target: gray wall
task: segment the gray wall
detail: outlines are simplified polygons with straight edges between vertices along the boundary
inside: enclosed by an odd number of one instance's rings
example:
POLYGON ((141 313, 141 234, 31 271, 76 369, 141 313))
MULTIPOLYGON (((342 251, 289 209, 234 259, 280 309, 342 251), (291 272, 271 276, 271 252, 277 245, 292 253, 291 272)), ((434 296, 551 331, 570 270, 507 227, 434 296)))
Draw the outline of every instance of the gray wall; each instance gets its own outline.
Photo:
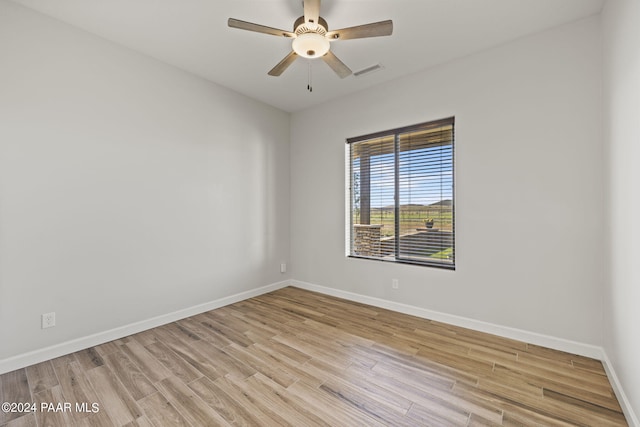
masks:
POLYGON ((0 360, 159 316, 287 279, 278 266, 289 257, 289 114, 260 103, 6 1, 0 4, 0 360), (57 312, 57 327, 41 331, 40 313, 57 312))
POLYGON ((531 36, 293 115, 291 127, 292 266, 294 279, 365 296, 389 300, 476 320, 593 345, 602 345, 602 288, 605 253, 603 246, 603 179, 601 123, 602 119, 600 17, 594 17, 531 36), (451 116, 456 116, 456 271, 393 264, 345 258, 345 138, 451 116), (399 290, 391 290, 391 278, 399 278, 399 290))
MULTIPOLYGON (((637 416, 640 412, 640 313, 638 306, 640 300, 640 207, 640 50, 640 2, 633 0, 608 1, 603 12, 605 104, 604 122, 605 126, 604 137, 607 149, 607 169, 606 206, 608 206, 609 254, 608 270, 605 292, 605 310, 604 346, 629 401, 637 416)), ((636 417, 634 425, 640 425, 636 417)))

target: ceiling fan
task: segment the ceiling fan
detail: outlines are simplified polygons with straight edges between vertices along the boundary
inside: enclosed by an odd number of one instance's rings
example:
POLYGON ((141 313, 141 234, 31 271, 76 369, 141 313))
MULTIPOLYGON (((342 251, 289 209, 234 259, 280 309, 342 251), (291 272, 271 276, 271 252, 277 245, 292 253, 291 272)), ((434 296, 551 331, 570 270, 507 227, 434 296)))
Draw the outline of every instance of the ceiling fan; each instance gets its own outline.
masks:
POLYGON ((292 51, 272 69, 267 73, 272 76, 280 76, 299 56, 312 59, 320 58, 331 67, 340 78, 344 78, 352 74, 352 70, 333 54, 330 49, 330 42, 335 41, 392 35, 393 25, 392 21, 388 20, 336 30, 330 31, 327 22, 320 15, 320 0, 303 0, 304 15, 295 20, 292 32, 231 18, 228 21, 228 26, 234 28, 262 33, 281 37, 292 38, 292 51))

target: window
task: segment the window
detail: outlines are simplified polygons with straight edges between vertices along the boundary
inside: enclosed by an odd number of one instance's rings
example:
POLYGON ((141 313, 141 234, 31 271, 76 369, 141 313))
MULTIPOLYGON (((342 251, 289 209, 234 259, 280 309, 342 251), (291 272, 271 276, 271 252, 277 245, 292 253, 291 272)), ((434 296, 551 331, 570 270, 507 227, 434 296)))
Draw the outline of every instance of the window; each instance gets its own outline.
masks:
POLYGON ((347 215, 347 256, 424 265, 455 269, 454 186, 454 117, 441 120, 353 138, 347 139, 347 195, 349 208, 347 215))

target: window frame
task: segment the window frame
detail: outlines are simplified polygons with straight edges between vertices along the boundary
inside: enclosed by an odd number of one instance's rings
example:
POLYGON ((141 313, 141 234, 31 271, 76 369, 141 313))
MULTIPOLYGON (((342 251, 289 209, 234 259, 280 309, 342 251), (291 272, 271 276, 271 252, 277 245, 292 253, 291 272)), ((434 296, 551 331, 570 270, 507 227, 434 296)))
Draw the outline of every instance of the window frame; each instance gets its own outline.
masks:
MULTIPOLYGON (((432 267, 450 270, 455 270, 457 262, 456 255, 456 211, 455 207, 456 190, 455 137, 455 116, 446 118, 363 135, 346 139, 345 150, 346 163, 345 167, 346 189, 345 195, 347 220, 345 222, 347 235, 345 239, 346 253, 347 258, 363 259, 393 263, 432 267), (451 262, 433 261, 426 259, 402 258, 400 248, 400 225, 402 221, 400 213, 401 200, 400 185, 400 136, 416 132, 433 130, 451 125, 450 145, 451 149, 451 245, 453 250, 451 262), (353 189, 354 169, 354 157, 352 157, 352 146, 357 143, 377 139, 386 138, 393 137, 394 189, 394 217, 393 221, 394 231, 394 241, 393 258, 369 256, 354 254, 354 224, 354 208, 354 193, 353 189)), ((372 224, 361 224, 366 226, 372 224)))

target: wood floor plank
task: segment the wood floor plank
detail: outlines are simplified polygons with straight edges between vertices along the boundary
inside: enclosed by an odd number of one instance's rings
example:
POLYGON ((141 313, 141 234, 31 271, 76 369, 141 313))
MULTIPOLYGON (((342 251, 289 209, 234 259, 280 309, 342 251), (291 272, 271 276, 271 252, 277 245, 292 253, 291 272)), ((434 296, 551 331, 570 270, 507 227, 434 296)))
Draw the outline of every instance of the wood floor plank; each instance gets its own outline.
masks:
POLYGON ((190 343, 190 342, 201 341, 201 336, 177 322, 172 322, 174 323, 167 324, 157 329, 160 331, 167 331, 172 334, 176 336, 179 340, 190 343))
POLYGON ((161 363, 145 348, 137 341, 133 339, 120 347, 122 351, 152 383, 168 377, 172 375, 172 372, 161 363))
POLYGON ((614 425, 625 420, 623 415, 618 407, 613 410, 603 406, 582 399, 578 399, 570 396, 547 389, 543 389, 543 396, 548 400, 565 403, 576 408, 581 412, 583 411, 587 414, 592 414, 594 418, 602 420, 603 425, 609 424, 610 420, 612 425, 614 425))
POLYGON ((154 427, 153 425, 146 416, 143 416, 121 427, 154 427))
POLYGON ((156 342, 146 347, 150 354, 170 372, 182 380, 183 382, 188 383, 203 376, 203 374, 161 342, 156 342))
POLYGON ((0 413, 0 427, 41 427, 45 425, 83 427, 142 427, 234 425, 239 426, 444 426, 623 426, 628 425, 601 362, 588 358, 367 305, 295 288, 285 288, 9 373, 0 375, 0 401, 45 403, 98 404, 99 411, 52 411, 34 414, 0 413))
POLYGON ((228 394, 217 384, 205 377, 203 377, 188 384, 188 385, 199 397, 226 420, 230 424, 236 426, 249 426, 260 425, 264 420, 260 418, 260 414, 242 405, 238 405, 238 403, 232 396, 228 394))
POLYGON ((343 383, 358 388, 361 394, 365 394, 385 405, 393 408, 405 414, 410 409, 414 402, 406 392, 406 388, 401 390, 399 387, 395 387, 391 380, 381 375, 375 376, 369 368, 356 365, 352 365, 344 371, 343 376, 339 377, 330 376, 328 380, 325 384, 332 382, 343 383))
MULTIPOLYGON (((431 360, 427 357, 417 355, 413 357, 407 357, 403 355, 389 357, 371 369, 378 370, 388 365, 394 369, 398 369, 409 375, 424 377, 425 375, 431 381, 442 382, 452 385, 457 382, 462 382, 474 385, 478 384, 478 373, 469 371, 465 371, 431 360)), ((379 349, 374 345, 374 349, 379 349)))
POLYGON ((269 318, 265 319, 264 317, 253 315, 255 313, 241 310, 234 306, 227 306, 226 308, 229 312, 230 315, 238 318, 249 325, 249 329, 247 330, 256 331, 261 335, 277 335, 280 331, 276 323, 269 322, 269 318))
POLYGON ((65 406, 67 402, 63 394, 62 389, 59 385, 34 394, 34 402, 37 406, 36 417, 37 426, 58 427, 65 427, 73 425, 72 410, 68 410, 65 406))
MULTIPOLYGON (((552 414, 545 414, 537 412, 533 410, 516 405, 505 404, 506 409, 503 418, 503 425, 510 427, 575 427, 576 424, 561 420, 556 417, 552 414)), ((591 424, 595 427, 598 425, 591 424)))
POLYGON ((247 348, 249 353, 274 366, 276 366, 287 375, 294 378, 298 381, 304 381, 308 384, 315 386, 319 386, 325 380, 316 376, 306 368, 305 363, 311 358, 307 356, 297 361, 294 359, 297 352, 292 348, 270 341, 263 345, 257 343, 247 348))
POLYGON ((132 335, 131 339, 136 341, 145 347, 146 347, 155 343, 158 342, 158 337, 154 334, 155 329, 151 329, 132 335))
POLYGON ((314 334, 332 341, 344 347, 360 346, 365 347, 369 347, 374 344, 373 340, 361 337, 356 334, 350 333, 334 327, 330 327, 316 321, 308 319, 303 322, 305 334, 314 334))
POLYGON ((286 419, 292 421, 295 425, 314 426, 329 426, 329 424, 319 416, 310 411, 306 405, 299 404, 285 389, 261 374, 258 373, 244 380, 246 384, 255 395, 260 397, 264 403, 274 411, 282 414, 286 414, 286 419))
MULTIPOLYGON (((406 365, 395 361, 389 360, 377 363, 371 370, 372 372, 390 377, 395 377, 400 378, 403 383, 412 386, 420 388, 423 384, 428 384, 429 388, 439 388, 445 391, 451 390, 456 383, 456 380, 450 377, 446 372, 440 373, 431 369, 422 369, 419 367, 406 365)), ((474 375, 472 383, 475 384, 478 379, 474 375)))
POLYGON ((116 426, 104 410, 96 413, 86 414, 86 416, 79 418, 75 417, 75 427, 111 427, 116 426))
POLYGON ((294 375, 278 366, 273 364, 266 358, 257 356, 255 352, 248 351, 249 348, 242 347, 234 343, 225 348, 225 352, 235 358, 242 361, 255 372, 259 372, 283 387, 287 387, 294 383, 298 378, 294 375))
POLYGON ((437 327, 454 332, 461 342, 471 343, 475 343, 488 348, 492 348, 500 350, 505 350, 510 349, 518 351, 525 351, 529 345, 523 342, 482 332, 472 330, 457 326, 447 324, 435 321, 430 321, 430 327, 437 327))
POLYGON ((268 326, 262 320, 249 318, 243 313, 233 309, 233 307, 228 306, 224 308, 228 313, 226 325, 227 326, 235 330, 242 330, 245 336, 249 337, 249 334, 255 337, 252 341, 264 341, 278 334, 280 331, 268 326))
POLYGON ((278 299, 278 307, 285 312, 290 313, 297 314, 305 319, 309 318, 314 319, 321 319, 326 316, 321 312, 316 310, 313 304, 309 304, 309 302, 304 300, 294 300, 284 297, 278 299))
POLYGON ((251 318, 268 320, 272 325, 279 325, 291 321, 303 321, 307 319, 302 316, 294 315, 291 313, 284 312, 279 310, 271 304, 268 304, 256 297, 250 301, 245 301, 235 304, 236 309, 240 312, 251 318))
POLYGON ((582 356, 564 352, 532 344, 527 344, 526 350, 523 352, 545 358, 551 361, 563 361, 567 363, 576 365, 577 364, 581 364, 586 367, 590 367, 592 370, 606 376, 602 363, 600 361, 582 356))
POLYGON ((457 411, 435 404, 425 407, 416 403, 411 408, 407 414, 407 418, 414 422, 414 425, 432 425, 456 427, 457 426, 467 426, 470 418, 470 414, 463 411, 457 411))
POLYGON ((114 373, 105 366, 101 366, 93 369, 87 372, 87 376, 97 395, 102 407, 108 409, 110 417, 116 425, 123 425, 132 421, 140 417, 142 413, 138 405, 114 373))
MULTIPOLYGON (((32 395, 30 391, 29 383, 26 371, 25 369, 18 369, 20 370, 13 371, 0 375, 0 403, 8 402, 9 403, 28 403, 33 402, 32 395)), ((21 417, 24 414, 21 412, 10 412, 0 411, 0 425, 21 417)))
POLYGON ((496 364, 494 371, 498 375, 503 375, 513 378, 520 378, 521 381, 525 381, 530 385, 550 391, 565 395, 569 397, 582 400, 617 412, 621 412, 621 408, 614 394, 609 390, 609 394, 604 394, 602 389, 595 389, 591 387, 580 387, 570 383, 563 381, 562 377, 558 378, 554 376, 545 377, 529 374, 524 374, 496 364))
POLYGON ((376 342, 371 347, 390 354, 398 356, 415 356, 421 348, 416 342, 407 342, 398 337, 382 335, 383 336, 376 336, 367 334, 368 338, 376 342))
POLYGON ((558 371, 554 369, 549 369, 525 363, 501 361, 496 367, 496 371, 501 372, 509 372, 514 376, 518 375, 523 378, 535 379, 537 383, 544 384, 548 382, 552 383, 556 383, 560 382, 575 388, 587 390, 605 397, 611 397, 611 387, 601 383, 596 384, 588 379, 586 375, 583 377, 576 376, 576 370, 571 367, 567 367, 564 371, 558 371))
POLYGON ((611 425, 615 425, 619 422, 615 419, 608 418, 598 411, 590 411, 585 408, 567 404, 558 400, 543 397, 543 390, 540 390, 540 396, 525 392, 514 392, 514 387, 509 391, 505 391, 497 381, 481 381, 480 387, 484 388, 498 396, 505 402, 515 406, 552 417, 561 421, 581 425, 595 425, 600 426, 611 425), (488 387, 486 383, 490 383, 488 387))
POLYGON ((222 369, 225 373, 225 375, 231 375, 243 379, 255 374, 256 370, 247 364, 229 354, 224 350, 220 349, 205 341, 200 341, 192 345, 194 350, 199 351, 201 355, 205 355, 215 361, 216 365, 222 369))
POLYGON ((469 418, 469 419, 468 423, 466 427, 498 427, 503 425, 502 422, 498 423, 493 422, 482 417, 474 413, 472 413, 469 418))
POLYGON ((308 354, 312 358, 309 360, 315 360, 320 361, 335 367, 335 369, 340 370, 346 369, 351 363, 351 361, 338 357, 327 348, 316 347, 313 343, 308 340, 301 340, 295 335, 288 333, 275 336, 274 340, 293 348, 303 353, 308 354))
POLYGON ((208 327, 219 336, 221 336, 229 341, 236 343, 243 346, 250 346, 253 342, 243 334, 244 330, 235 330, 225 324, 230 321, 214 311, 211 312, 203 313, 203 316, 209 321, 204 325, 208 327))
POLYGON ((516 364, 526 366, 533 369, 536 368, 549 373, 549 376, 561 376, 563 381, 570 381, 573 383, 578 382, 586 386, 599 389, 605 396, 610 385, 605 376, 590 371, 574 369, 573 363, 566 364, 562 361, 550 360, 548 358, 526 353, 520 353, 516 362, 509 361, 505 363, 511 366, 516 364))
POLYGON ((468 396, 456 394, 449 388, 434 386, 429 382, 420 379, 411 384, 404 380, 403 377, 394 373, 390 375, 384 375, 372 370, 368 370, 356 367, 350 367, 347 372, 360 376, 360 381, 370 381, 397 394, 405 397, 413 403, 420 405, 424 408, 440 408, 444 411, 450 411, 457 419, 459 412, 468 415, 474 413, 486 420, 498 423, 501 422, 503 411, 488 402, 468 396))
POLYGON ((155 393, 142 399, 138 402, 145 412, 147 418, 157 427, 165 426, 186 427, 190 427, 190 425, 187 421, 161 393, 155 393))
POLYGON ((219 348, 223 348, 232 342, 216 332, 215 328, 207 317, 203 315, 198 315, 200 316, 191 317, 180 321, 180 325, 185 329, 190 331, 201 339, 209 342, 219 348))
POLYGON ((150 381, 126 355, 121 350, 107 355, 105 359, 111 371, 115 374, 134 400, 138 400, 157 391, 150 381))
POLYGON ((87 349, 76 352, 75 355, 78 360, 84 369, 87 370, 104 365, 104 361, 102 356, 98 351, 96 347, 92 347, 87 349))
POLYGON ((36 416, 33 412, 28 414, 24 415, 14 419, 5 424, 2 424, 3 427, 38 427, 37 424, 36 416))
POLYGON ((234 342, 227 338, 219 329, 218 323, 214 321, 206 315, 208 313, 203 313, 189 319, 189 323, 184 323, 198 331, 204 336, 204 339, 219 348, 223 348, 234 342))
POLYGON ((405 418, 406 413, 397 408, 393 408, 383 404, 370 396, 360 392, 357 388, 347 384, 329 380, 321 385, 320 389, 335 398, 346 404, 351 406, 356 410, 386 425, 408 426, 415 426, 415 421, 405 418))
MULTIPOLYGON (((77 403, 81 404, 86 403, 91 406, 94 403, 100 404, 101 403, 89 382, 83 369, 77 358, 71 357, 61 357, 52 360, 52 364, 66 400, 74 405, 77 403)), ((94 417, 89 413, 74 411, 72 415, 76 423, 86 418, 100 418, 100 423, 102 417, 94 417)), ((107 424, 96 424, 97 425, 109 425, 107 424)))
POLYGON ((475 359, 465 354, 458 354, 454 351, 451 351, 447 348, 439 348, 436 346, 432 346, 422 346, 418 352, 417 357, 438 363, 459 372, 473 372, 482 375, 490 375, 493 370, 494 363, 475 359))
POLYGON ((239 405, 247 410, 254 416, 260 419, 259 425, 288 426, 294 426, 294 424, 285 418, 285 416, 270 408, 268 404, 257 397, 255 392, 251 392, 244 380, 238 380, 231 377, 222 377, 214 381, 215 384, 235 401, 239 405))
POLYGON ((305 353, 287 345, 272 339, 265 343, 256 343, 250 347, 259 349, 267 353, 276 355, 273 357, 281 360, 285 359, 293 363, 302 364, 311 359, 312 357, 305 353))
POLYGON ((210 407, 191 389, 183 383, 176 377, 169 377, 158 382, 157 385, 160 391, 167 399, 191 425, 198 426, 229 426, 230 424, 225 421, 223 417, 210 407))
POLYGON ((336 420, 330 424, 337 426, 341 425, 356 426, 381 427, 386 425, 350 404, 318 388, 310 385, 303 381, 299 381, 288 388, 290 391, 295 394, 308 405, 314 408, 320 414, 326 414, 326 419, 331 420, 336 420))
POLYGON ((56 376, 52 365, 50 361, 46 361, 41 363, 27 367, 26 372, 31 393, 37 393, 41 391, 49 389, 59 384, 57 376, 56 376))
POLYGON ((191 343, 189 342, 182 341, 166 329, 160 328, 155 332, 161 339, 163 343, 182 359, 188 363, 199 372, 213 380, 226 374, 224 370, 206 355, 204 355, 192 348, 191 343))
POLYGON ((105 356, 111 353, 119 351, 118 339, 117 341, 113 341, 102 344, 95 347, 95 349, 101 356, 105 356))

